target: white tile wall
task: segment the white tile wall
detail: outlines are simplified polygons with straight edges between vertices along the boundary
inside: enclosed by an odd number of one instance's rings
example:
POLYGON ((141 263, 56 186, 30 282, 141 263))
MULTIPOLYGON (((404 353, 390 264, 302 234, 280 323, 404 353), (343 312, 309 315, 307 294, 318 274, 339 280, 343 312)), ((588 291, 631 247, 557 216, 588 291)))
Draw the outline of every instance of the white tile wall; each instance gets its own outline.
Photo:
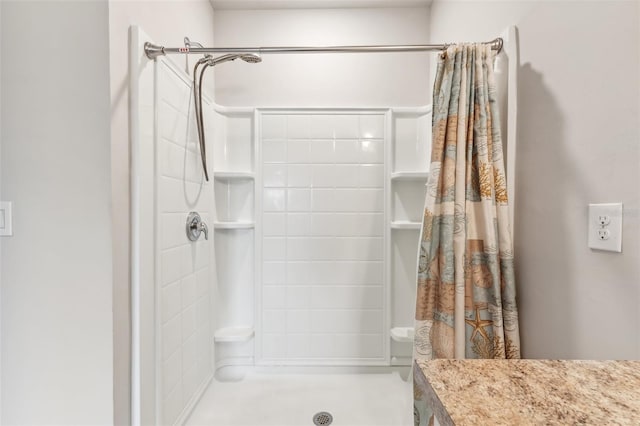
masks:
POLYGON ((158 265, 157 290, 159 294, 159 330, 161 374, 158 380, 161 398, 162 424, 172 424, 181 414, 189 402, 195 398, 198 387, 212 375, 211 366, 210 281, 210 242, 203 239, 195 243, 187 240, 184 229, 187 215, 190 211, 197 210, 206 222, 211 224, 212 186, 204 182, 194 130, 193 109, 190 104, 190 86, 163 62, 159 60, 157 78, 157 121, 158 125, 157 150, 157 206, 156 217, 159 233, 157 240, 158 265))
POLYGON ((385 123, 383 114, 357 113, 333 114, 316 112, 312 114, 263 114, 261 123, 263 224, 262 257, 263 284, 262 293, 262 362, 280 364, 308 362, 330 364, 353 363, 384 360, 383 324, 387 309, 384 305, 384 190, 385 184, 384 151, 385 123))

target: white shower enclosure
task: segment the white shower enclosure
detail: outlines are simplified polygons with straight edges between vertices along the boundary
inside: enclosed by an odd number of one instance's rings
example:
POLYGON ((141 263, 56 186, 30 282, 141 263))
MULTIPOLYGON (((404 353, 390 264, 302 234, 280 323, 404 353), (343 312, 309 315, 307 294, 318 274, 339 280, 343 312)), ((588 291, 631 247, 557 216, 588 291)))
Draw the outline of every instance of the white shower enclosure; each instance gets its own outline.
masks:
POLYGON ((142 44, 149 40, 138 28, 132 28, 132 80, 133 148, 132 152, 134 360, 134 417, 143 422, 164 424, 184 422, 215 373, 257 367, 288 366, 323 367, 373 367, 410 366, 411 340, 406 331, 413 323, 416 257, 430 146, 430 107, 357 109, 333 108, 225 108, 205 98, 205 122, 211 181, 204 181, 193 115, 191 81, 184 69, 167 57, 150 62, 142 52, 142 44), (209 227, 209 239, 190 242, 185 233, 185 221, 190 211, 198 211, 209 227))
MULTIPOLYGON (((135 424, 183 424, 215 375, 220 380, 231 377, 238 380, 246 369, 282 367, 340 368, 358 372, 410 366, 418 242, 429 160, 431 117, 430 107, 392 108, 226 108, 204 97, 205 125, 210 182, 204 180, 193 114, 192 81, 183 67, 165 56, 151 62, 143 53, 143 43, 150 40, 138 27, 131 27, 132 228, 133 418, 135 424), (190 211, 197 211, 209 227, 209 240, 188 241, 184 227, 190 211)), ((508 164, 516 150, 507 151, 508 164)))

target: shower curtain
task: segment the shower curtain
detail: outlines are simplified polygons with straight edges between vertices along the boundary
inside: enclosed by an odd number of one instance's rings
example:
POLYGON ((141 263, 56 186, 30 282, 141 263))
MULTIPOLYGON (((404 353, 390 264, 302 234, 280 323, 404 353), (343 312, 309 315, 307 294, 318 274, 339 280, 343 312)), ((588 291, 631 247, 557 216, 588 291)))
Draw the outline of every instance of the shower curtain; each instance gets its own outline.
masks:
MULTIPOLYGON (((433 94, 432 146, 430 176, 428 181, 421 235, 418 269, 414 356, 418 360, 438 358, 520 358, 520 349, 513 263, 513 251, 509 223, 508 203, 493 66, 495 54, 489 45, 477 44, 451 45, 439 60, 433 94)), ((414 381, 415 424, 428 425, 432 415, 414 381)))

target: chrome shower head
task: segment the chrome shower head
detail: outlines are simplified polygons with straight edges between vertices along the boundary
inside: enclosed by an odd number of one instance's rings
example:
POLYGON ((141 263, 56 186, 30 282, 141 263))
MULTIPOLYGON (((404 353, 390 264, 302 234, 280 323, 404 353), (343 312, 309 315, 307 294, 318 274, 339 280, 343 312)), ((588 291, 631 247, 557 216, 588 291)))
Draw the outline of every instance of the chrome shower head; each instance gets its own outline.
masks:
MULTIPOLYGON (((196 120, 201 157, 205 180, 209 181, 206 157, 206 147, 204 131, 204 126, 202 102, 202 90, 204 73, 208 67, 213 67, 218 64, 239 58, 248 63, 258 63, 262 61, 261 57, 257 54, 253 53, 245 54, 227 54, 214 58, 212 55, 208 54, 198 60, 193 69, 193 85, 196 120), (198 75, 198 69, 202 66, 203 67, 198 75)), ((185 37, 185 45, 194 44, 185 37)))
POLYGON ((229 61, 233 61, 239 58, 248 63, 258 63, 262 61, 261 57, 259 55, 252 53, 246 54, 227 54, 214 58, 209 61, 209 66, 213 66, 229 61))
POLYGON ((247 53, 249 54, 244 54, 239 57, 244 61, 248 63, 259 63, 263 60, 262 59, 258 54, 252 53, 247 53))

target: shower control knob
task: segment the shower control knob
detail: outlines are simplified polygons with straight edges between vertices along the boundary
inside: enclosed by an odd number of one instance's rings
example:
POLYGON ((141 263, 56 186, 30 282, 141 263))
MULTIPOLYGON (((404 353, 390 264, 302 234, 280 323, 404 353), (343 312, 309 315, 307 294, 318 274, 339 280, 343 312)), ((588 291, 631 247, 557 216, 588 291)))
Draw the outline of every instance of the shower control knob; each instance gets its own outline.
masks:
POLYGON ((203 222, 200 216, 197 212, 190 212, 187 218, 186 225, 186 232, 187 236, 190 241, 197 241, 203 232, 206 240, 208 240, 208 229, 207 225, 203 222))

